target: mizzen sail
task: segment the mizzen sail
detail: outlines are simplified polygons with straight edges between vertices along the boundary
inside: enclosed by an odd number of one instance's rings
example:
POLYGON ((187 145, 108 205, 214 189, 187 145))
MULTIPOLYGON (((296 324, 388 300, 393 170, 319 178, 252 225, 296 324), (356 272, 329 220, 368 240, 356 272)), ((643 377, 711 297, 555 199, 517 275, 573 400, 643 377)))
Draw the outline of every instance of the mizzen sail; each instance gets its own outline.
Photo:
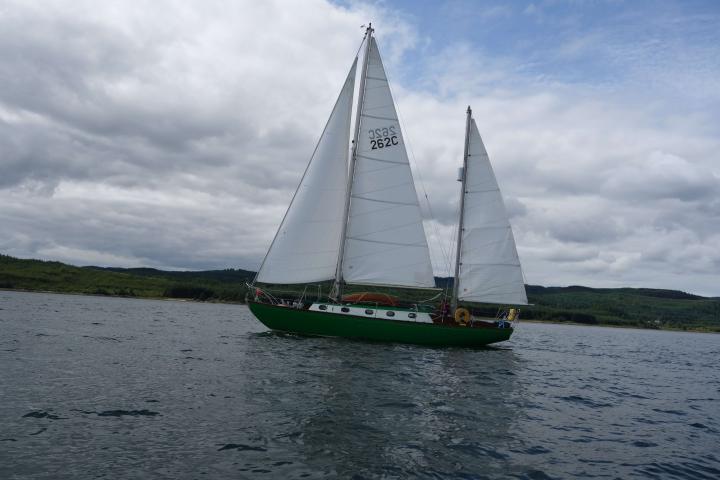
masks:
POLYGON ((470 124, 467 164, 465 174, 464 209, 460 255, 458 286, 458 298, 463 301, 508 304, 527 304, 527 300, 521 267, 512 231, 501 194, 486 150, 474 120, 470 124))

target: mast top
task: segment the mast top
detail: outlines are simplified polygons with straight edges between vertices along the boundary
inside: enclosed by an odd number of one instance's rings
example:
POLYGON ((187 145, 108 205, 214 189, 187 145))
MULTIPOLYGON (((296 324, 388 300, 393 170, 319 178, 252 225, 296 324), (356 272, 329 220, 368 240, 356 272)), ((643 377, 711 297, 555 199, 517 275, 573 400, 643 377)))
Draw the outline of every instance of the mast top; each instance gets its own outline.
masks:
MULTIPOLYGON (((374 30, 372 27, 372 23, 370 22, 366 28, 365 35, 367 37, 371 35, 374 30)), ((365 27, 365 25, 360 26, 363 27, 365 27)))
POLYGON ((471 108, 468 104, 467 112, 465 113, 470 114, 472 113, 472 112, 471 108))

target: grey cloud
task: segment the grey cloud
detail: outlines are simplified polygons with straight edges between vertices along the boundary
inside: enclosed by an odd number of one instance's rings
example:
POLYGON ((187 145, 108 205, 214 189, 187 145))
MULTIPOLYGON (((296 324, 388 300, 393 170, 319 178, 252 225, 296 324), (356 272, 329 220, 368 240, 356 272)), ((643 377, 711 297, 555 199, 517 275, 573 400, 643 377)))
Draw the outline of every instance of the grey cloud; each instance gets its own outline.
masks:
POLYGON ((548 225, 548 229, 552 237, 564 242, 590 243, 594 244, 603 243, 617 239, 625 233, 625 229, 616 221, 612 219, 588 215, 586 218, 577 218, 571 219, 558 215, 553 222, 548 225))
POLYGON ((594 248, 573 248, 567 245, 563 245, 555 250, 545 253, 544 257, 546 261, 555 262, 569 262, 571 263, 588 261, 599 257, 599 251, 594 248))
MULTIPOLYGON (((244 217, 250 223, 254 215, 235 203, 227 206, 227 210, 188 205, 177 206, 148 203, 132 204, 116 200, 72 198, 63 199, 37 198, 30 203, 5 205, 0 220, 5 225, 14 225, 17 233, 0 243, 7 253, 19 250, 31 251, 41 256, 47 256, 48 252, 86 252, 87 258, 120 258, 133 259, 139 264, 164 268, 223 268, 227 266, 244 266, 254 263, 254 259, 264 250, 263 234, 240 223, 229 222, 222 216, 233 214, 244 217)), ((79 262, 76 258, 62 258, 67 261, 79 262)))
MULTIPOLYGON (((207 32, 187 32, 190 38, 183 38, 182 33, 144 26, 130 32, 126 23, 103 16, 92 21, 74 15, 60 14, 49 5, 47 13, 37 8, 15 5, 0 20, 0 111, 5 110, 15 117, 13 123, 3 122, 3 163, 12 165, 0 182, 5 187, 31 180, 57 183, 59 179, 98 180, 126 185, 157 185, 158 176, 173 183, 172 176, 184 176, 198 172, 223 180, 230 172, 209 166, 231 168, 234 163, 244 164, 250 177, 256 172, 266 172, 251 179, 256 184, 279 173, 303 169, 294 167, 311 149, 306 126, 284 120, 266 123, 257 114, 262 100, 272 104, 289 94, 281 91, 264 98, 244 89, 243 84, 255 72, 222 67, 225 61, 219 54, 216 71, 203 70, 209 60, 193 65, 194 55, 217 53, 203 48, 193 34, 201 36, 207 32), (263 158, 254 158, 249 152, 259 152, 263 158)), ((291 180, 282 178, 275 183, 286 189, 291 180)))
POLYGON ((630 165, 622 165, 607 174, 609 178, 602 183, 600 188, 608 193, 638 199, 676 199, 687 202, 703 200, 712 200, 720 194, 720 176, 714 175, 710 169, 703 165, 693 164, 677 156, 660 152, 652 152, 648 158, 630 165))
POLYGON ((505 196, 504 199, 506 210, 511 220, 511 221, 517 217, 521 217, 527 214, 528 210, 527 206, 519 199, 515 197, 509 197, 505 196))

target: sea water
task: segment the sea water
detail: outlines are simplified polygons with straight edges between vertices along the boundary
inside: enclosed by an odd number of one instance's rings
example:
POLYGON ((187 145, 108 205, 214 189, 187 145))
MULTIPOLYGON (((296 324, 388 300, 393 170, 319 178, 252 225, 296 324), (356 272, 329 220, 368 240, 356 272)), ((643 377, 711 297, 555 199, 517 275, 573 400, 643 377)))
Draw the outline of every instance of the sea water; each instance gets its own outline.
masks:
POLYGON ((486 349, 440 348, 362 342, 271 333, 253 318, 246 306, 0 291, 0 479, 171 478, 678 478, 720 479, 720 335, 521 323, 510 341, 486 349))

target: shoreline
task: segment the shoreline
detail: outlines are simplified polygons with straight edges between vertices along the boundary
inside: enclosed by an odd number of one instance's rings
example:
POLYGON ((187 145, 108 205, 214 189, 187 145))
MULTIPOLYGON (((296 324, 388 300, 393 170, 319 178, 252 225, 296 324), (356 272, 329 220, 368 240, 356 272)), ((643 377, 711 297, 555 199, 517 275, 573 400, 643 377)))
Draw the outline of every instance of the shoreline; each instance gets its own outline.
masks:
MULTIPOLYGON (((139 300, 154 300, 165 301, 188 302, 208 304, 246 305, 246 302, 239 302, 216 300, 210 300, 206 301, 193 299, 165 297, 114 295, 108 295, 79 292, 62 292, 46 290, 37 290, 10 288, 4 288, 0 287, 0 291, 6 291, 24 293, 37 293, 61 295, 70 295, 85 296, 105 298, 119 298, 139 300)), ((565 322, 549 321, 533 319, 521 319, 517 323, 528 323, 558 325, 565 325, 591 327, 630 329, 649 331, 685 332, 692 333, 711 333, 718 334, 720 331, 716 330, 694 327, 684 329, 680 328, 664 327, 650 328, 634 325, 622 325, 602 323, 594 324, 590 324, 574 322, 565 322)))
POLYGON ((522 319, 518 320, 518 324, 527 323, 541 324, 562 325, 589 327, 614 328, 621 329, 629 329, 647 331, 683 332, 688 333, 702 333, 719 334, 720 330, 709 330, 701 328, 687 328, 687 329, 667 327, 649 328, 633 325, 621 325, 602 323, 594 324, 590 324, 574 322, 561 322, 547 321, 532 319, 522 319))
POLYGON ((109 295, 92 293, 78 292, 66 292, 47 290, 37 290, 0 287, 0 292, 5 291, 24 293, 37 293, 63 295, 87 296, 101 298, 119 298, 141 300, 148 300, 171 301, 212 304, 246 305, 246 302, 240 302, 213 300, 200 300, 184 298, 145 296, 115 295, 109 295))

